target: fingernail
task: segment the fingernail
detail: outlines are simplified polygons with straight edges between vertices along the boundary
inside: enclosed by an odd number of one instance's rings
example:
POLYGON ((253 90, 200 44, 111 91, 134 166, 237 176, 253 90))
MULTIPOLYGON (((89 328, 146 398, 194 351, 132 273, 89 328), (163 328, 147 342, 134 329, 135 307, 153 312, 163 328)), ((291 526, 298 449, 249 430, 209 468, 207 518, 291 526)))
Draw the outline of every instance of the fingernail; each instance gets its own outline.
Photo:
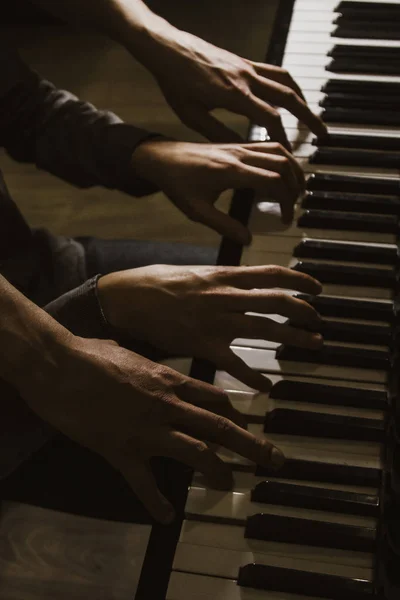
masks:
POLYGON ((313 341, 318 347, 322 346, 324 341, 322 335, 318 334, 314 334, 316 335, 313 335, 313 341))
POLYGON ((277 470, 281 468, 284 464, 285 462, 285 458, 283 454, 278 448, 274 447, 273 447, 270 454, 270 466, 277 470))
POLYGON ((161 520, 163 524, 168 525, 172 523, 174 521, 175 517, 175 512, 172 506, 169 506, 164 509, 164 513, 161 520))

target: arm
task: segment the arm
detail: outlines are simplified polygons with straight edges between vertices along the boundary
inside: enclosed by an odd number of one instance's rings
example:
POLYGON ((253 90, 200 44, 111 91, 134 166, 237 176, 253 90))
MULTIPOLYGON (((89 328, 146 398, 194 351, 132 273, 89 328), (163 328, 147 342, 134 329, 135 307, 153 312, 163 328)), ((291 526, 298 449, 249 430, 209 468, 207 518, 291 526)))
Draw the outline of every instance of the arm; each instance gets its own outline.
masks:
POLYGON ((199 132, 213 142, 240 142, 240 137, 209 113, 216 108, 223 108, 246 117, 253 122, 266 127, 272 139, 290 148, 279 113, 273 106, 285 107, 319 136, 326 135, 326 129, 320 118, 310 111, 300 89, 287 71, 278 67, 248 60, 211 44, 187 32, 177 29, 165 20, 151 12, 141 0, 33 0, 37 4, 57 16, 76 24, 83 24, 104 33, 121 44, 154 75, 167 101, 185 125, 199 132))
POLYGON ((143 140, 152 137, 150 133, 123 122, 111 112, 97 110, 93 105, 80 101, 70 93, 56 89, 52 84, 42 79, 23 62, 17 53, 9 49, 0 48, 0 143, 15 160, 35 163, 38 167, 80 187, 99 185, 137 195, 155 191, 155 187, 133 177, 131 166, 132 153, 143 140))
MULTIPOLYGON (((225 489, 232 485, 231 471, 201 439, 206 439, 225 446, 262 465, 278 468, 283 464, 283 455, 266 440, 259 440, 226 417, 209 412, 209 408, 235 416, 225 394, 213 387, 156 364, 109 341, 79 338, 71 334, 48 315, 25 298, 0 275, 0 376, 15 387, 25 401, 42 419, 79 443, 100 454, 122 474, 152 515, 161 522, 170 522, 174 516, 173 508, 158 489, 149 465, 151 457, 162 455, 181 460, 204 473, 215 486, 225 489)), ((0 406, 4 409, 4 399, 0 399, 0 406)))

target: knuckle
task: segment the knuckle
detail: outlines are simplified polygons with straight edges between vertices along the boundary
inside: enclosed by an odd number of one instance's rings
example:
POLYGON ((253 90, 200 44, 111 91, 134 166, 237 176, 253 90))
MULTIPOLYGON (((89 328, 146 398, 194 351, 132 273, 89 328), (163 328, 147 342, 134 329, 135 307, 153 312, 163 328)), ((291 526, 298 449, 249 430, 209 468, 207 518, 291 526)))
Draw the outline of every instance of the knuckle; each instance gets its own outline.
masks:
POLYGON ((270 149, 277 152, 278 153, 282 154, 286 154, 286 151, 282 144, 278 142, 270 142, 269 145, 270 149))
POLYGON ((230 433, 232 429, 232 422, 228 419, 224 417, 220 416, 216 417, 216 422, 218 433, 225 435, 230 433))

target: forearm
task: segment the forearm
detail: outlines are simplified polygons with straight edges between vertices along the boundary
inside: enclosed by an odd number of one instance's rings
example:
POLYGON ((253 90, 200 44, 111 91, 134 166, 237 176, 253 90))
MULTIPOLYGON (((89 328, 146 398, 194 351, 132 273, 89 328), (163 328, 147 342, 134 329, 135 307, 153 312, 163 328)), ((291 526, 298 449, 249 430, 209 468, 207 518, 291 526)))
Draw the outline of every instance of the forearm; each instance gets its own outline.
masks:
POLYGON ((32 2, 59 18, 72 24, 86 27, 101 32, 125 46, 129 47, 132 52, 136 49, 140 59, 141 51, 145 51, 151 39, 167 28, 172 27, 162 18, 151 11, 142 0, 56 0, 32 0, 32 2))
POLYGON ((4 277, 0 275, 0 377, 21 391, 27 383, 39 378, 50 376, 57 370, 57 358, 64 342, 70 334, 65 328, 60 325, 44 311, 32 303, 10 284, 4 277))

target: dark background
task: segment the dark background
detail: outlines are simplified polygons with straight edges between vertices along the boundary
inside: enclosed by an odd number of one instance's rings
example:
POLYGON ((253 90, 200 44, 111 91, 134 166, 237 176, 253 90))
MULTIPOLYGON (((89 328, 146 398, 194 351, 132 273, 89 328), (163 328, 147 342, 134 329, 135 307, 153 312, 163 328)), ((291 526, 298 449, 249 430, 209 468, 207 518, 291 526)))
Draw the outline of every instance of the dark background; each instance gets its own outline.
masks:
POLYGON ((56 20, 43 11, 37 8, 28 1, 30 0, 3 0, 2 3, 4 6, 1 10, 1 23, 7 23, 32 24, 39 23, 54 23, 56 20))

